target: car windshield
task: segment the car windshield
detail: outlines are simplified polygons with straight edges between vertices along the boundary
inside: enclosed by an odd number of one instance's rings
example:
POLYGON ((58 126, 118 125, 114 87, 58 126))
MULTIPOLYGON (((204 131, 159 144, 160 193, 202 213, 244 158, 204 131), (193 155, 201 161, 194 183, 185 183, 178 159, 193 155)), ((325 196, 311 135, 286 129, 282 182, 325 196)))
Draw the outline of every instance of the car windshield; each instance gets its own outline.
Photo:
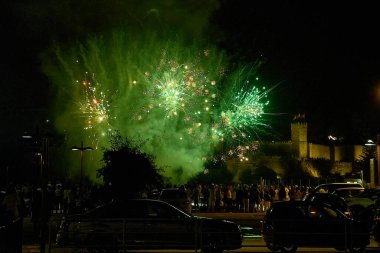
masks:
POLYGON ((338 209, 343 213, 344 213, 348 210, 348 206, 344 199, 336 195, 328 193, 312 193, 305 196, 304 201, 312 203, 314 202, 325 203, 338 209))

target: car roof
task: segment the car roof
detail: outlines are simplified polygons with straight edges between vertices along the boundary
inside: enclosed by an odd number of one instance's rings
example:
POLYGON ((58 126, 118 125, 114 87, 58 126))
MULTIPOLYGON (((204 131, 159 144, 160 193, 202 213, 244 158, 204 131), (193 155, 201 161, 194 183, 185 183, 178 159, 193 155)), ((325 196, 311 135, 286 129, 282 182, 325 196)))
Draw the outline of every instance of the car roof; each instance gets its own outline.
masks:
POLYGON ((341 187, 343 188, 339 188, 335 189, 335 191, 339 191, 352 190, 365 190, 365 188, 363 187, 341 187))
POLYGON ((178 188, 165 188, 160 191, 186 191, 184 189, 178 188))
POLYGON ((335 182, 333 183, 327 183, 318 185, 317 187, 324 186, 343 186, 348 185, 346 186, 351 185, 358 185, 363 186, 359 183, 353 182, 335 182))

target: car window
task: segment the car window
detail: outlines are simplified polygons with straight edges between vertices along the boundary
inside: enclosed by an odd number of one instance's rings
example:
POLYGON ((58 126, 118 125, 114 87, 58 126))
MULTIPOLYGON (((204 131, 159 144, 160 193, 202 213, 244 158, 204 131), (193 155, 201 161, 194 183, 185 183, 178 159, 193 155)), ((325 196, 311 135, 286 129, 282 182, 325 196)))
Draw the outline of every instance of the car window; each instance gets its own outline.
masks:
POLYGON ((310 218, 320 219, 327 218, 337 218, 338 216, 338 212, 335 210, 327 206, 324 206, 310 205, 308 209, 308 214, 310 218))
POLYGON ((323 207, 324 216, 327 217, 333 218, 337 218, 338 217, 338 213, 334 210, 328 207, 323 207))
POLYGON ((183 216, 181 212, 180 212, 174 208, 169 207, 171 206, 160 204, 162 203, 149 203, 149 205, 147 207, 147 217, 152 218, 156 217, 157 218, 170 218, 170 219, 174 218, 178 218, 183 216))
POLYGON ((104 205, 94 209, 86 213, 86 217, 91 218, 145 218, 147 213, 146 206, 143 202, 136 201, 126 202, 115 202, 104 205))
POLYGON ((299 205, 295 206, 275 206, 269 209, 267 213, 267 216, 271 218, 280 219, 299 219, 305 217, 305 210, 304 206, 301 205, 297 206, 299 205))
POLYGON ((106 204, 102 206, 100 206, 98 207, 91 210, 90 210, 85 214, 87 218, 105 218, 113 215, 113 212, 110 212, 113 210, 112 206, 114 205, 110 204, 106 204))
POLYGON ((340 197, 336 195, 330 194, 319 193, 315 193, 313 194, 309 194, 305 200, 310 202, 311 203, 320 204, 325 203, 335 207, 336 208, 343 212, 345 212, 348 208, 347 203, 340 197))
POLYGON ((140 201, 132 201, 130 202, 125 202, 121 203, 116 207, 114 212, 117 213, 117 216, 123 218, 145 218, 147 215, 147 205, 144 203, 140 201))
POLYGON ((297 206, 290 208, 288 211, 288 217, 293 218, 300 218, 305 216, 304 208, 301 206, 297 206))

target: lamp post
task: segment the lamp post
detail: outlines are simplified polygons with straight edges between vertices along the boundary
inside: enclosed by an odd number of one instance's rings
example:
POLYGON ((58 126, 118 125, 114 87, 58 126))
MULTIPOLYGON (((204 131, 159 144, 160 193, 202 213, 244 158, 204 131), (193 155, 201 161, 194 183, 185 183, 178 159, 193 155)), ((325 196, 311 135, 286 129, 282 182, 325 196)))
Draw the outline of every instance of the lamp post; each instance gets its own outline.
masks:
POLYGON ((84 147, 83 145, 83 141, 81 141, 81 145, 80 147, 78 146, 74 146, 73 145, 72 150, 76 151, 80 151, 80 187, 82 187, 83 177, 83 151, 89 151, 93 150, 93 148, 88 146, 89 147, 84 147))
POLYGON ((377 165, 377 186, 380 186, 380 135, 378 134, 377 133, 376 140, 376 149, 377 165))
POLYGON ((378 134, 376 138, 376 142, 375 142, 372 140, 368 140, 366 144, 364 145, 369 146, 376 146, 376 150, 377 168, 377 185, 375 182, 375 175, 374 162, 372 158, 370 162, 370 168, 371 178, 373 174, 374 185, 380 186, 380 134, 378 134))
POLYGON ((46 247, 47 232, 47 227, 49 216, 49 212, 47 202, 47 194, 46 190, 48 173, 49 159, 49 133, 41 136, 37 130, 37 134, 35 136, 25 133, 22 136, 22 138, 27 139, 36 139, 36 143, 39 144, 40 151, 34 154, 39 157, 40 168, 39 177, 40 175, 41 193, 40 219, 39 221, 40 231, 39 230, 40 236, 40 253, 45 253, 46 247))

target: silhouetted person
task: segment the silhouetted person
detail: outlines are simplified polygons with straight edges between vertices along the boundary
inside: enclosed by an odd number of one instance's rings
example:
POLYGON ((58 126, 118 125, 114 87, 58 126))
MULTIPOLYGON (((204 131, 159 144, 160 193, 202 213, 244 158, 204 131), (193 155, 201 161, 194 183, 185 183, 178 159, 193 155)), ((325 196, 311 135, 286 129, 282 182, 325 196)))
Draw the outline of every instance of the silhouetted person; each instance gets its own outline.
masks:
POLYGON ((41 221, 42 209, 41 211, 42 205, 42 190, 39 186, 38 188, 34 189, 32 197, 31 208, 31 220, 33 224, 33 231, 35 236, 40 237, 41 233, 41 221))
POLYGON ((286 200, 286 192, 285 187, 282 183, 279 190, 279 200, 282 201, 286 200))
POLYGON ((7 225, 5 237, 5 252, 10 253, 22 253, 22 232, 23 218, 22 216, 23 210, 20 209, 24 206, 21 199, 16 191, 15 187, 12 183, 8 188, 5 196, 2 202, 4 209, 8 216, 7 220, 11 222, 9 224, 7 221, 7 225))

